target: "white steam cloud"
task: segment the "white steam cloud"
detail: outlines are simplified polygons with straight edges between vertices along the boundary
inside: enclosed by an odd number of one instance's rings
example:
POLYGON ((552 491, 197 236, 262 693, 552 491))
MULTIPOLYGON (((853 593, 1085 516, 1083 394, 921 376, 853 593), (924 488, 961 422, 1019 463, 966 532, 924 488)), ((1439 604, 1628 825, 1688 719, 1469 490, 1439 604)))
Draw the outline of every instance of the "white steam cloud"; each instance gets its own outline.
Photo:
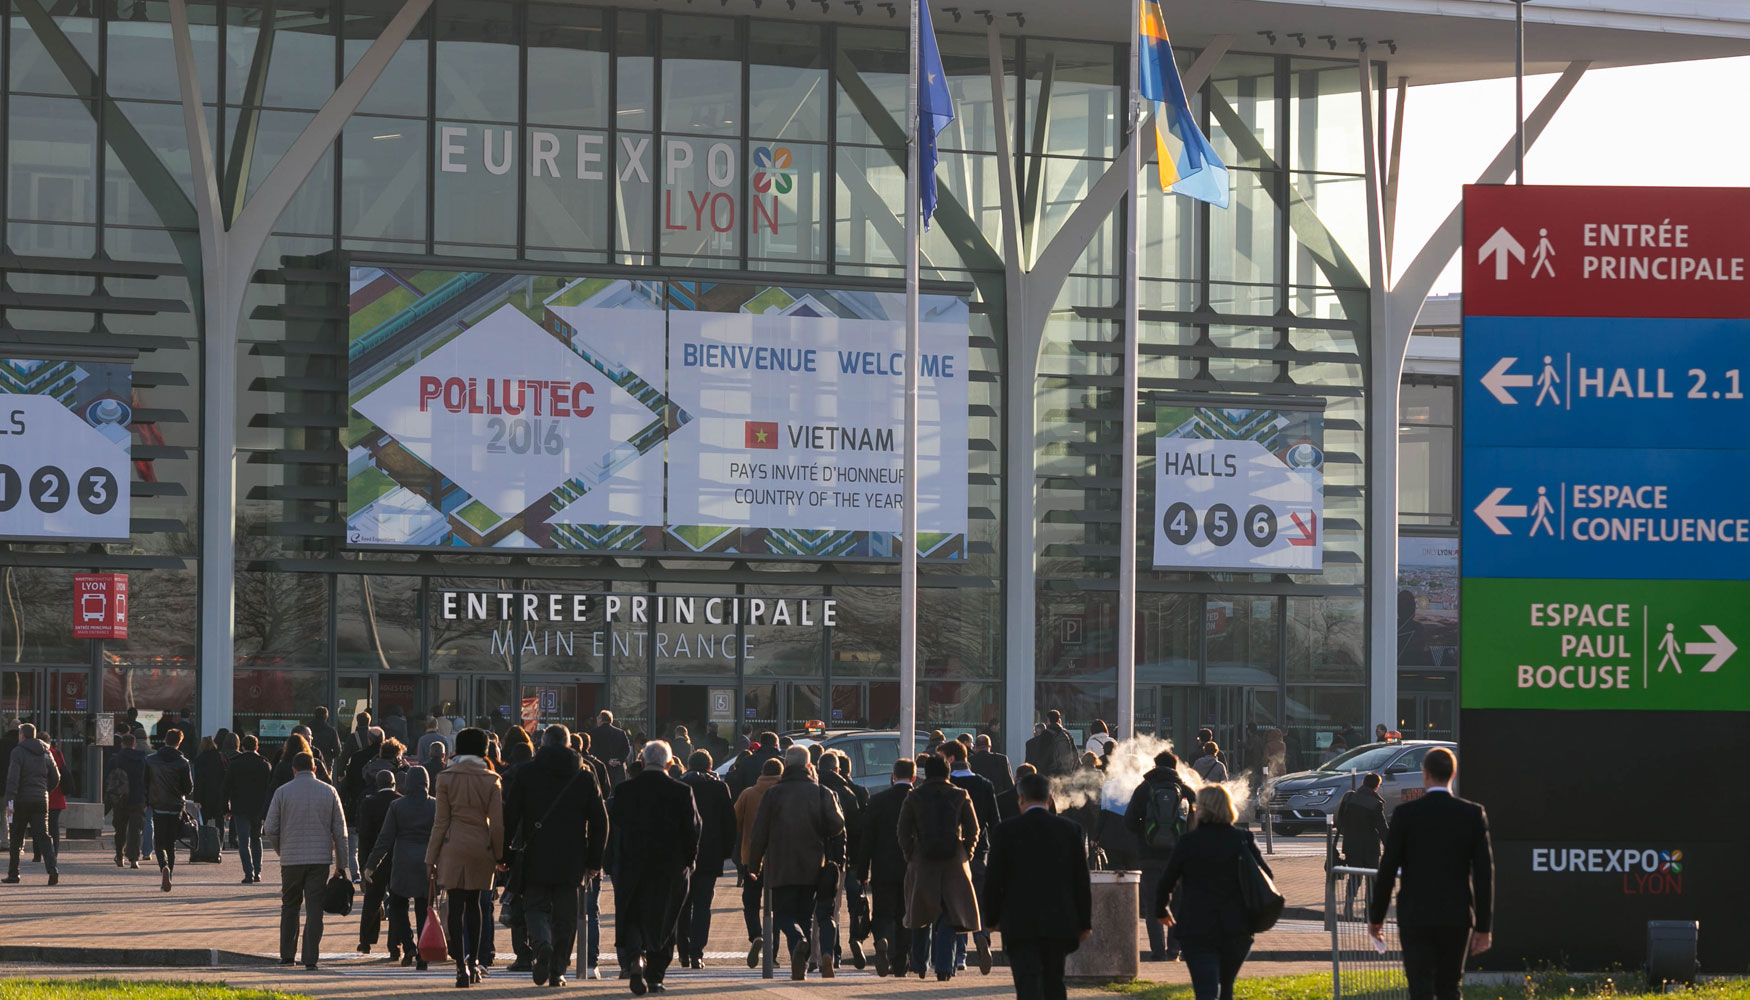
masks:
MULTIPOLYGON (((1050 786, 1059 809, 1077 808, 1093 802, 1110 811, 1121 814, 1146 773, 1155 767, 1154 758, 1161 751, 1174 749, 1171 740, 1140 735, 1118 742, 1108 757, 1105 770, 1080 769, 1071 775, 1053 778, 1050 786)), ((1249 819, 1254 811, 1253 790, 1253 775, 1248 773, 1232 777, 1221 785, 1228 790, 1242 819, 1249 819)), ((1195 792, 1209 784, 1191 768, 1191 762, 1181 757, 1177 769, 1180 779, 1195 792)))

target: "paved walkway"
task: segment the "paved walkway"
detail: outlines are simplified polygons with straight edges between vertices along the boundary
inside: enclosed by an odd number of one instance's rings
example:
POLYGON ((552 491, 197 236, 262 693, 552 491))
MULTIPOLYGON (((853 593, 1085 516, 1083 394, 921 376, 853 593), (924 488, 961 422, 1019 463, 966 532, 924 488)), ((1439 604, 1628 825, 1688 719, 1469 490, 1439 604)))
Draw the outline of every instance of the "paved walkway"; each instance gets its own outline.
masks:
MULTIPOLYGON (((107 839, 98 845, 69 843, 63 857, 61 886, 48 888, 41 866, 24 865, 24 884, 0 887, 0 954, 34 961, 0 966, 2 976, 119 974, 131 978, 223 980, 232 984, 282 988, 320 1000, 404 996, 454 989, 453 973, 434 968, 423 974, 388 963, 381 941, 369 956, 356 952, 358 916, 328 918, 323 944, 324 969, 314 973, 277 967, 278 865, 270 858, 261 885, 242 885, 234 853, 218 865, 178 865, 175 891, 160 893, 156 869, 115 869, 107 839), (140 968, 168 961, 149 952, 180 952, 171 968, 140 968), (30 948, 78 949, 32 955, 30 948)), ((836 981, 808 980, 805 988, 783 977, 767 982, 745 966, 746 936, 732 874, 720 879, 705 970, 672 970, 668 981, 673 993, 767 993, 786 1000, 827 997, 858 1000, 920 990, 951 998, 1012 996, 1012 985, 1001 966, 988 978, 973 971, 947 982, 883 979, 846 967, 836 981)), ((1315 920, 1295 919, 1290 918, 1260 938, 1246 973, 1257 976, 1328 970, 1329 936, 1315 920)), ((1322 901, 1322 856, 1282 853, 1271 862, 1292 909, 1322 901)), ((573 977, 567 991, 619 994, 624 987, 612 962, 612 888, 603 892, 603 982, 584 983, 573 977)), ((530 978, 501 971, 510 960, 509 931, 498 928, 498 973, 468 995, 476 998, 530 994, 530 978)), ((1186 982, 1182 963, 1143 963, 1142 978, 1161 982, 1186 982)))

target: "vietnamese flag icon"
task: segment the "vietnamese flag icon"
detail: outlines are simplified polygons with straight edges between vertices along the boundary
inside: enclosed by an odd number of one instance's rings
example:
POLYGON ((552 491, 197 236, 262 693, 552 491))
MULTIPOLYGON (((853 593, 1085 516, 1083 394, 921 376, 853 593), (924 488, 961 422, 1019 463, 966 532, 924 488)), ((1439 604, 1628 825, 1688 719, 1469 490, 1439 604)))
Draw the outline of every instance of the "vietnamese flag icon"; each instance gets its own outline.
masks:
POLYGON ((774 422, 745 421, 745 447, 752 449, 777 449, 779 435, 778 424, 774 422))

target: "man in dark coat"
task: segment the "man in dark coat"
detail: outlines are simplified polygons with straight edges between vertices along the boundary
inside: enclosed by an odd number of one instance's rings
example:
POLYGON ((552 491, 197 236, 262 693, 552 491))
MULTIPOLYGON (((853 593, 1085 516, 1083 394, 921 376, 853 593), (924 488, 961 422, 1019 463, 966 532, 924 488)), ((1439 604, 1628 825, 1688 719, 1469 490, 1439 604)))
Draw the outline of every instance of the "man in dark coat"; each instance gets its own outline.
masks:
POLYGON ((1422 762, 1424 794, 1394 809, 1380 862, 1376 888, 1368 909, 1369 931, 1375 942, 1383 942, 1383 927, 1396 879, 1401 875, 1403 884, 1397 899, 1397 921, 1411 1000, 1455 1000, 1460 996, 1465 956, 1481 954, 1491 946, 1493 879, 1492 847, 1484 807, 1453 795, 1450 788, 1456 769, 1456 757, 1444 747, 1428 751, 1422 762))
MULTIPOLYGON (((600 945, 600 899, 602 879, 599 873, 585 879, 579 894, 579 923, 584 929, 584 942, 579 948, 579 967, 589 979, 599 978, 598 964, 600 945)), ((604 804, 609 804, 613 789, 606 763, 591 753, 592 745, 590 733, 578 731, 572 734, 573 748, 580 754, 583 765, 591 770, 604 804)))
POLYGON ((927 964, 933 964, 939 982, 953 977, 955 944, 959 934, 982 928, 969 862, 980 838, 977 820, 968 792, 949 782, 950 772, 945 758, 930 753, 919 760, 924 773, 902 806, 898 826, 899 841, 908 863, 906 883, 906 918, 912 929, 911 968, 923 977, 927 964))
POLYGON ((678 943, 682 968, 703 969, 703 955, 708 939, 715 885, 735 844, 736 826, 734 811, 727 784, 712 771, 713 759, 706 750, 694 750, 688 759, 688 771, 679 779, 691 788, 701 824, 701 836, 697 862, 678 928, 678 943))
POLYGON ((1153 768, 1146 773, 1134 792, 1124 814, 1124 825, 1138 844, 1142 873, 1139 901, 1150 944, 1150 961, 1170 961, 1178 957, 1178 937, 1151 917, 1156 911, 1156 889, 1178 839, 1188 828, 1195 795, 1177 774, 1178 759, 1170 750, 1155 755, 1153 768))
MULTIPOLYGON (((1361 787, 1350 791, 1341 798, 1335 813, 1337 829, 1341 839, 1344 866, 1360 868, 1377 869, 1383 844, 1388 834, 1383 798, 1376 792, 1382 780, 1379 774, 1370 772, 1363 776, 1361 787)), ((1356 895, 1367 876, 1351 875, 1346 880, 1345 914, 1352 917, 1356 895)))
MULTIPOLYGON (((950 763, 950 782, 967 791, 972 802, 980 833, 970 864, 975 891, 982 891, 989 849, 989 834, 1000 820, 995 792, 990 781, 970 770, 967 747, 960 740, 943 743, 938 752, 950 763)), ((989 975, 992 965, 988 932, 981 928, 973 933, 981 973, 989 975)), ((962 934, 956 945, 956 969, 964 969, 966 942, 962 934)))
POLYGON ((627 762, 632 755, 632 743, 629 733, 614 724, 614 717, 611 711, 603 710, 598 714, 597 723, 591 733, 590 749, 592 754, 605 761, 627 762))
POLYGON ((116 738, 118 748, 109 760, 109 770, 121 770, 127 778, 128 791, 125 797, 112 806, 116 839, 115 859, 117 867, 122 867, 125 861, 128 867, 137 869, 143 841, 148 820, 146 753, 137 747, 137 737, 131 732, 125 732, 116 738))
POLYGON ((148 803, 154 827, 154 845, 161 876, 161 890, 171 892, 177 840, 182 834, 182 812, 187 796, 192 792, 193 784, 189 762, 180 751, 183 734, 178 728, 166 731, 164 744, 146 760, 148 780, 148 803))
MULTIPOLYGON (((781 777, 760 802, 748 854, 750 870, 758 871, 763 884, 771 889, 773 923, 784 935, 791 959, 791 980, 803 980, 814 949, 809 924, 817 922, 823 946, 834 938, 837 892, 845 859, 845 822, 835 795, 816 781, 807 749, 793 746, 785 755, 785 768, 781 777)), ((821 953, 818 960, 822 978, 834 978, 832 955, 821 953)))
MULTIPOLYGON (((381 832, 389 809, 400 796, 396 789, 396 772, 389 770, 376 772, 376 789, 365 798, 359 809, 360 823, 357 848, 361 860, 370 858, 381 832)), ((379 939, 389 872, 385 867, 376 879, 364 879, 358 952, 365 955, 379 939)), ((400 958, 395 946, 391 944, 390 959, 400 958)))
POLYGON ((748 751, 738 757, 727 778, 731 794, 737 797, 757 781, 767 760, 782 760, 782 755, 777 734, 768 731, 760 734, 754 744, 749 747, 748 751))
POLYGON ((324 706, 317 706, 308 725, 311 746, 315 750, 329 763, 338 763, 341 745, 338 733, 329 720, 329 710, 324 706))
POLYGON ((991 739, 988 735, 979 735, 975 740, 972 754, 968 763, 972 772, 981 776, 991 783, 994 793, 999 797, 1016 786, 1008 757, 994 749, 991 739))
MULTIPOLYGON (((862 815, 867 803, 867 793, 846 775, 850 765, 848 757, 837 751, 825 751, 822 756, 818 770, 818 779, 821 785, 834 793, 845 818, 847 857, 856 855, 862 835, 862 815)), ((853 964, 858 970, 865 967, 867 959, 860 943, 869 933, 869 911, 862 884, 850 866, 843 867, 843 885, 850 925, 848 935, 853 964)), ((831 944, 835 962, 839 954, 839 943, 836 938, 831 944)))
POLYGON ((909 949, 904 920, 906 859, 899 843, 898 821, 902 806, 913 785, 915 774, 915 760, 902 757, 895 762, 890 779, 890 787, 872 796, 862 816, 863 831, 853 858, 853 869, 861 883, 870 887, 872 899, 871 927, 874 935, 876 972, 881 976, 905 976, 909 949))
POLYGON ((1034 765, 1040 774, 1048 778, 1066 776, 1074 772, 1077 766, 1078 755, 1075 741, 1061 724, 1061 713, 1054 709, 1047 712, 1047 723, 1044 729, 1026 742, 1026 762, 1034 765))
POLYGON ((564 986, 575 944, 578 912, 578 890, 585 879, 600 875, 609 822, 594 775, 583 765, 580 755, 570 749, 570 732, 564 725, 551 725, 542 731, 541 747, 532 760, 522 766, 506 798, 505 821, 510 842, 522 842, 523 848, 511 876, 511 890, 521 892, 529 945, 533 953, 532 974, 535 985, 564 986))
POLYGON ((1036 774, 1024 777, 1018 784, 1022 815, 999 826, 991 835, 991 850, 980 910, 987 927, 1001 929, 1019 1000, 1065 1000, 1064 961, 1091 934, 1091 892, 1085 835, 1077 823, 1051 814, 1048 780, 1036 774))
POLYGON ((642 770, 615 788, 610 820, 614 836, 617 870, 614 875, 616 943, 621 968, 628 970, 632 993, 663 992, 663 976, 672 957, 676 928, 698 853, 702 826, 690 787, 667 774, 671 751, 664 741, 650 741, 641 752, 642 770))
POLYGON ((260 883, 262 823, 265 817, 273 787, 273 766, 258 753, 259 741, 255 735, 245 735, 241 741, 241 751, 231 761, 224 778, 223 794, 237 837, 239 858, 243 871, 243 883, 260 883))
POLYGON ((55 844, 49 835, 48 823, 50 795, 60 784, 62 775, 48 743, 38 738, 35 726, 29 723, 20 723, 17 742, 0 783, 4 801, 12 803, 14 809, 9 831, 10 840, 9 867, 5 883, 20 882, 20 854, 26 832, 30 834, 37 849, 45 857, 49 885, 56 885, 59 881, 55 844))

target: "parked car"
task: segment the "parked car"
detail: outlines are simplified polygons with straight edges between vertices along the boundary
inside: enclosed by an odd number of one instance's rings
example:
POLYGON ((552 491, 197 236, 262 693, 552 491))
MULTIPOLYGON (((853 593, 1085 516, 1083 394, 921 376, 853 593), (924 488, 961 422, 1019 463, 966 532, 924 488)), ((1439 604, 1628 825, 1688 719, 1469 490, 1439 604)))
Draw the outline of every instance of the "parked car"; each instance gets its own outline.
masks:
POLYGON ((1422 783, 1420 772, 1422 759, 1435 746, 1457 751, 1455 742, 1420 740, 1359 745, 1312 770, 1291 773, 1265 783, 1258 798, 1276 817, 1275 832, 1290 837, 1310 827, 1324 828, 1328 814, 1333 812, 1344 793, 1359 786, 1361 776, 1371 771, 1381 775, 1380 791, 1388 815, 1400 803, 1421 793, 1422 783))
MULTIPOLYGON (((799 733, 791 734, 795 745, 808 746, 819 742, 823 747, 844 752, 851 760, 853 781, 872 790, 885 788, 894 763, 898 756, 898 731, 858 729, 817 732, 811 735, 799 733)), ((914 753, 922 752, 929 738, 929 732, 921 731, 916 734, 914 753)), ((736 758, 731 756, 716 768, 717 774, 726 776, 736 758)))

